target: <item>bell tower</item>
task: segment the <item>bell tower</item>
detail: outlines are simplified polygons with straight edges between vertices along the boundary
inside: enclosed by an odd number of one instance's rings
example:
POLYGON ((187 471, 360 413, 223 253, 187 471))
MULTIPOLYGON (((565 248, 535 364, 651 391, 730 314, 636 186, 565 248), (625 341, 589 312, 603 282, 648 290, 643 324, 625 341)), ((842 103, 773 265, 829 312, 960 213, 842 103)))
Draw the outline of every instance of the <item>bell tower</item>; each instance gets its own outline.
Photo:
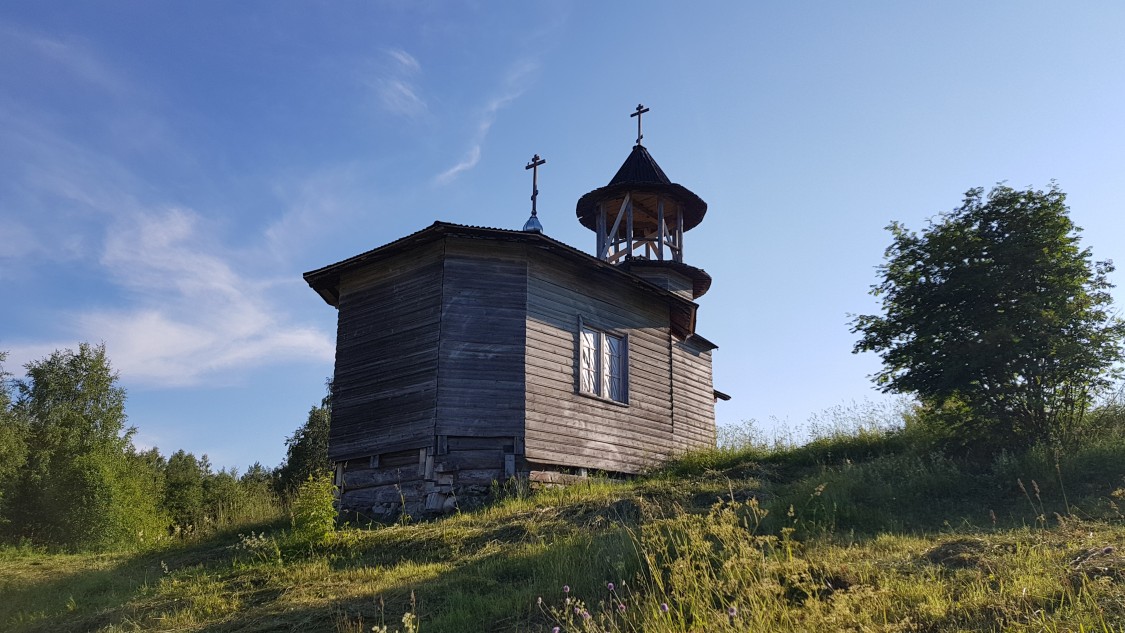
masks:
POLYGON ((599 259, 622 267, 656 285, 693 299, 703 295, 710 288, 711 278, 704 270, 684 264, 684 234, 701 223, 708 205, 697 195, 685 187, 671 181, 642 144, 641 116, 650 110, 639 104, 630 116, 637 118, 637 140, 631 152, 609 183, 582 196, 577 203, 576 214, 581 224, 596 233, 596 255, 599 259))

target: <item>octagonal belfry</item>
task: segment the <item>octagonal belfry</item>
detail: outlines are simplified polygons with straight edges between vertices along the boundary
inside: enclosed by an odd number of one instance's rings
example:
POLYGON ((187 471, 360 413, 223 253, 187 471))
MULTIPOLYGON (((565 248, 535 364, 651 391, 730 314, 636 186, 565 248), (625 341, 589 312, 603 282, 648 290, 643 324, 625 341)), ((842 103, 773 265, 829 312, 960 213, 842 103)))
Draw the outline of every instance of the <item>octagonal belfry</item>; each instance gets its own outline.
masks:
POLYGON ((696 194, 682 185, 672 182, 642 144, 638 132, 638 142, 609 183, 582 196, 576 205, 576 214, 581 224, 596 233, 596 255, 600 260, 620 266, 664 288, 684 294, 693 299, 702 296, 710 288, 711 278, 705 271, 684 263, 684 234, 701 223, 707 211, 707 204, 696 194))

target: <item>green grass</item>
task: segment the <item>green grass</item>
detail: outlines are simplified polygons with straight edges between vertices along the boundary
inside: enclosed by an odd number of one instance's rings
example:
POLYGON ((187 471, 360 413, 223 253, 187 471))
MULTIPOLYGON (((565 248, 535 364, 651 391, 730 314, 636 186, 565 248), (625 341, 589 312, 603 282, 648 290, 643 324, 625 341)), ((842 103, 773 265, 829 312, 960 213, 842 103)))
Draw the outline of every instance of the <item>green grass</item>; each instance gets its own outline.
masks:
POLYGON ((690 455, 647 477, 622 484, 595 479, 586 484, 512 496, 488 507, 430 522, 338 530, 323 546, 298 546, 281 521, 163 549, 105 555, 57 554, 25 547, 0 550, 0 631, 371 631, 373 627, 423 631, 633 631, 1089 631, 1125 633, 1125 524, 1119 506, 1125 502, 1125 442, 1109 434, 1063 455, 1042 450, 981 465, 917 451, 900 431, 870 425, 834 430, 805 445, 762 445, 690 455))

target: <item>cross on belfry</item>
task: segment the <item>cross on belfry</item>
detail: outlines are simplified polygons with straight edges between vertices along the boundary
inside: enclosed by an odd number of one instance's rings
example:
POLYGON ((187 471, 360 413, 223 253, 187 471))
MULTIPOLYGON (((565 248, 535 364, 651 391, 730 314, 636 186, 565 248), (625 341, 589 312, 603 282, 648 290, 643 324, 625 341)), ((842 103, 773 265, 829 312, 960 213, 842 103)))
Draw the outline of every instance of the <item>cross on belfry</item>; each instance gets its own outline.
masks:
POLYGON ((529 163, 525 166, 525 170, 529 169, 533 170, 533 188, 531 197, 532 205, 531 214, 534 218, 537 214, 536 207, 536 201, 538 192, 537 187, 537 170, 538 166, 545 164, 545 160, 540 158, 539 154, 535 154, 529 163))
POLYGON ((641 130, 641 115, 645 113, 649 112, 649 108, 645 107, 641 104, 638 104, 635 112, 629 115, 632 117, 637 117, 638 130, 636 143, 640 146, 643 136, 641 130))

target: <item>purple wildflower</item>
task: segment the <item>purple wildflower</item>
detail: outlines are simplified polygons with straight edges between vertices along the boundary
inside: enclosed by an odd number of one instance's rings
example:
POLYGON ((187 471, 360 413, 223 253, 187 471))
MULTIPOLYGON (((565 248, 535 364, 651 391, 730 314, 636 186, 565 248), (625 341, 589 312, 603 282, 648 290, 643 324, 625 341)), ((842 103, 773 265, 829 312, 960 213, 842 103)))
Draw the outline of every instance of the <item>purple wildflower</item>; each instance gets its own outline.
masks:
POLYGON ((622 603, 618 603, 618 611, 622 613, 626 612, 626 605, 622 603))
POLYGON ((614 583, 612 582, 608 582, 607 585, 608 590, 610 591, 614 591, 615 587, 614 583))
POLYGON ((730 606, 728 609, 728 616, 732 617, 736 617, 738 612, 737 613, 737 608, 734 606, 730 606))
POLYGON ((552 633, 560 633, 560 627, 557 626, 552 628, 552 633))
POLYGON ((663 613, 668 613, 669 611, 669 605, 666 603, 661 603, 660 606, 660 611, 663 613))
POLYGON ((564 585, 563 588, 564 593, 568 593, 570 592, 570 588, 569 585, 564 585))
POLYGON ((591 615, 588 611, 584 610, 583 610, 581 614, 583 619, 588 621, 591 617, 591 615))

